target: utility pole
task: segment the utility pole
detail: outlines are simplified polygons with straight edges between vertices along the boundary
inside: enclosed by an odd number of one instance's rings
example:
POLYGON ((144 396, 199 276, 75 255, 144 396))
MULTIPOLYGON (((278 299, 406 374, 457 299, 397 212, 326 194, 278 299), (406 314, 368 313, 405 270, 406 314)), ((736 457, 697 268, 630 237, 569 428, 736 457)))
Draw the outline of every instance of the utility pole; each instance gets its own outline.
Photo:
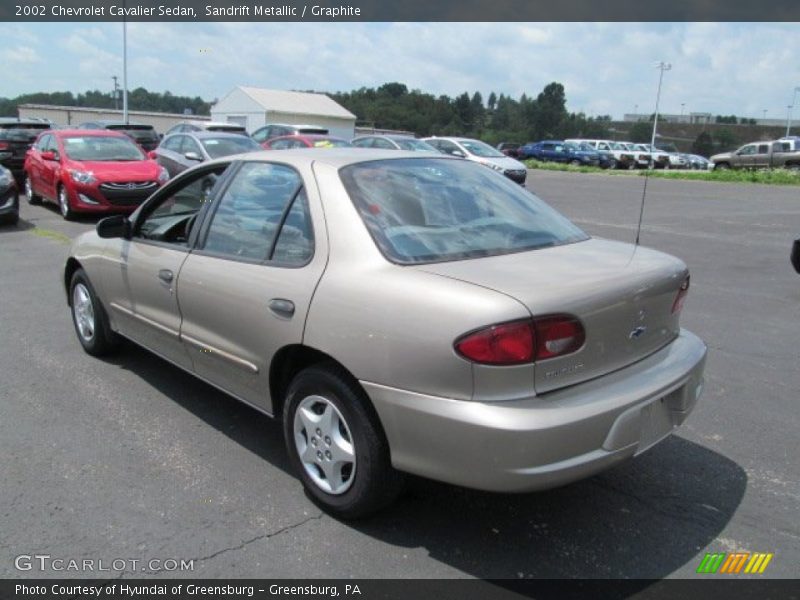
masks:
POLYGON ((119 110, 118 101, 119 96, 118 92, 119 88, 118 83, 118 76, 114 75, 116 76, 112 76, 112 78, 114 82, 114 89, 113 94, 114 100, 115 110, 119 110))

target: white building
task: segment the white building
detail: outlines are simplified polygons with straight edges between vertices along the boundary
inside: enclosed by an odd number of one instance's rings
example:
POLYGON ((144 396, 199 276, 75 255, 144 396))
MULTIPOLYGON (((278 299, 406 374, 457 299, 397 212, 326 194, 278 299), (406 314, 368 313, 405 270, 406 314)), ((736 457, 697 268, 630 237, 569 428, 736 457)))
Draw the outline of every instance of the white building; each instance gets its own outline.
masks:
POLYGON ((356 117, 325 94, 275 90, 237 86, 211 108, 211 120, 242 124, 251 133, 268 123, 314 125, 327 128, 330 134, 350 140, 354 135, 356 117))

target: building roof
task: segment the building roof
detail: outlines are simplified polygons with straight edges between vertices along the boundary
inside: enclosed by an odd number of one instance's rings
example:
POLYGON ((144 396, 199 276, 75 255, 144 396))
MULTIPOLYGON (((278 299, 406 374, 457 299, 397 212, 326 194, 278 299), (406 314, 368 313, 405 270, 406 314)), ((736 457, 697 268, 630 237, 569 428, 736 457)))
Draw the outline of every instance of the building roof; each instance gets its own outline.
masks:
POLYGON ((252 87, 236 86, 243 92, 249 96, 266 110, 292 114, 303 114, 350 119, 355 119, 356 116, 337 103, 325 94, 318 93, 274 90, 252 87))

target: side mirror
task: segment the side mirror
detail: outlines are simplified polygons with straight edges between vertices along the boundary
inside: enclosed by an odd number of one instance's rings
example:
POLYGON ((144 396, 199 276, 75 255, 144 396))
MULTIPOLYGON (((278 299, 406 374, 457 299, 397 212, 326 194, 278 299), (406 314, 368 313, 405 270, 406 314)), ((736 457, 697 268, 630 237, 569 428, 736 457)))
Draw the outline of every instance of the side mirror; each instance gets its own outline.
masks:
POLYGON ((188 160, 202 162, 202 158, 197 152, 189 151, 184 154, 184 157, 188 160))
POLYGON ((126 215, 114 215, 103 219, 98 222, 96 226, 96 230, 99 237, 108 239, 111 238, 122 238, 129 239, 131 236, 131 224, 126 215))
POLYGON ((800 238, 794 241, 790 258, 792 264, 796 272, 800 274, 800 238))
POLYGON ((48 161, 58 161, 59 159, 58 153, 54 151, 45 151, 41 153, 41 155, 42 159, 48 161))
POLYGON ((150 150, 152 151, 147 152, 147 157, 152 160, 157 160, 158 156, 157 152, 154 150, 150 150))

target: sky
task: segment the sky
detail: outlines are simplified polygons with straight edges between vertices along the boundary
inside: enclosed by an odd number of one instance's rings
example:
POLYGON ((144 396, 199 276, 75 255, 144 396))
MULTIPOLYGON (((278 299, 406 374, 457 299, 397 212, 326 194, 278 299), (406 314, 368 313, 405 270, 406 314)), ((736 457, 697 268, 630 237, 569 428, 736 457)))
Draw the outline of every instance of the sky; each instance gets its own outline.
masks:
MULTIPOLYGON (((664 74, 660 113, 703 112, 761 118, 784 119, 800 81, 800 64, 796 52, 800 23, 268 23, 193 23, 128 23, 128 86, 213 100, 224 96, 236 85, 295 90, 344 91, 396 81, 435 95, 480 91, 485 100, 492 91, 517 98, 523 93, 535 97, 550 81, 564 84, 569 111, 620 118, 627 112, 651 113, 655 106, 660 60, 673 66, 664 74)), ((118 23, 0 23, 0 38, 5 41, 0 52, 0 97, 10 97, 29 92, 113 90, 112 74, 122 78, 122 25, 118 23)))

